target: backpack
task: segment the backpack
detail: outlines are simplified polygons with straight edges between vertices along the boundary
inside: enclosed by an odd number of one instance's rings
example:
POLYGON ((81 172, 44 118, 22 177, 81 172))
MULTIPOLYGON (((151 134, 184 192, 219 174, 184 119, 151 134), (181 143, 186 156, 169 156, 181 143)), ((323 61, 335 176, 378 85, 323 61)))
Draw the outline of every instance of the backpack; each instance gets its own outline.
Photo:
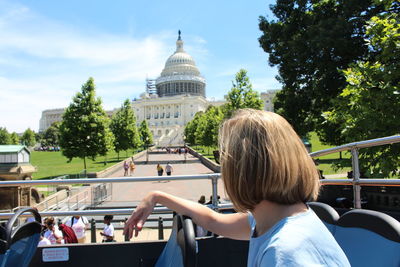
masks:
POLYGON ((63 234, 63 236, 65 243, 78 243, 78 240, 74 231, 72 228, 64 224, 61 224, 58 226, 61 231, 63 234))

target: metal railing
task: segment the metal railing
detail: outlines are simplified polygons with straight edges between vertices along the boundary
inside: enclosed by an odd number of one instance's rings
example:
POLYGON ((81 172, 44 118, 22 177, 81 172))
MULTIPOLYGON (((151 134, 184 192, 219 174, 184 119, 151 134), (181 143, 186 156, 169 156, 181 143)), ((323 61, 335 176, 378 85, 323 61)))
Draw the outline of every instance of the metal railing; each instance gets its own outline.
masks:
POLYGON ((372 185, 376 186, 387 185, 395 185, 400 186, 400 179, 360 179, 359 159, 359 155, 358 150, 361 148, 365 148, 384 145, 392 144, 400 142, 400 135, 395 135, 397 136, 393 136, 351 143, 340 146, 319 151, 311 153, 310 154, 311 157, 318 157, 338 152, 351 150, 351 152, 353 179, 344 179, 336 180, 332 179, 328 180, 322 180, 322 184, 344 184, 353 185, 354 208, 361 209, 361 185, 372 185))
MULTIPOLYGON (((354 199, 354 208, 361 208, 361 198, 360 194, 361 186, 400 186, 400 179, 360 179, 360 175, 358 161, 358 149, 363 148, 396 143, 400 143, 400 135, 396 136, 388 137, 358 142, 356 142, 341 146, 316 152, 309 154, 313 157, 317 157, 346 150, 351 150, 352 154, 352 159, 353 179, 325 179, 321 180, 321 184, 334 185, 353 185, 354 199)), ((106 178, 76 179, 54 180, 35 180, 13 181, 0 181, 0 187, 19 186, 53 185, 62 184, 89 184, 112 183, 140 182, 163 181, 196 180, 207 179, 211 180, 213 201, 211 208, 218 209, 222 207, 218 202, 218 190, 217 186, 218 180, 222 176, 218 173, 213 174, 186 175, 162 177, 158 176, 138 177, 124 177, 106 178)), ((43 216, 60 216, 83 215, 102 215, 106 214, 117 215, 124 215, 131 214, 134 209, 106 209, 104 210, 66 211, 51 211, 42 213, 43 216)), ((10 217, 14 213, 0 213, 0 219, 10 217)), ((167 209, 157 207, 154 212, 167 211, 167 209)))

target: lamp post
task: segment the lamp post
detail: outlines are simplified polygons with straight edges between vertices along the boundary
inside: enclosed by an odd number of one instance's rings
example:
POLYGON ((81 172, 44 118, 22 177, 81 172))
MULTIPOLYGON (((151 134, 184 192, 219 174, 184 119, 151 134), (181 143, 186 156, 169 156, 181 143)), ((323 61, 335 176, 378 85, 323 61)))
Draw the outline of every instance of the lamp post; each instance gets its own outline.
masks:
POLYGON ((186 137, 187 136, 183 135, 184 147, 184 161, 186 164, 187 156, 186 143, 185 139, 186 141, 186 137))
POLYGON ((145 143, 146 147, 146 151, 147 149, 146 154, 146 164, 148 164, 149 158, 149 153, 148 149, 149 145, 148 142, 149 138, 147 135, 145 140, 147 141, 145 143))

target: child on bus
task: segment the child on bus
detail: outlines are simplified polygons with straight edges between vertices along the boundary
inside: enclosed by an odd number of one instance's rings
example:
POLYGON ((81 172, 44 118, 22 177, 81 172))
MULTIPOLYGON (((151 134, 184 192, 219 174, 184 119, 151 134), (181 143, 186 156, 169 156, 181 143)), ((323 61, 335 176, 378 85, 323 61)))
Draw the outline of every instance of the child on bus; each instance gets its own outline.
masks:
POLYGON ((216 234, 239 240, 250 240, 249 247, 248 266, 350 266, 346 256, 329 231, 306 203, 315 200, 318 194, 320 185, 318 172, 304 145, 291 126, 283 117, 271 112, 246 109, 238 111, 231 119, 224 122, 220 130, 219 142, 221 159, 221 173, 225 189, 237 212, 233 214, 220 214, 200 204, 158 191, 148 193, 127 221, 124 231, 130 237, 142 230, 143 225, 157 203, 165 206, 181 214, 190 216, 195 223, 216 234))

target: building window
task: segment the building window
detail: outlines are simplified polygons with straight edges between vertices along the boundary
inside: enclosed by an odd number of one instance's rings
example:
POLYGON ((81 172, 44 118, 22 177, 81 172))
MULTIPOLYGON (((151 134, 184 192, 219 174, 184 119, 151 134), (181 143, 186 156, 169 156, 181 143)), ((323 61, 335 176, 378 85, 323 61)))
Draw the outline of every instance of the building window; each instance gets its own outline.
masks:
POLYGON ((161 112, 160 118, 163 119, 165 115, 164 111, 162 114, 161 112))
POLYGON ((167 135, 169 134, 169 130, 168 128, 165 132, 166 136, 167 135))
POLYGON ((179 116, 179 112, 175 112, 174 117, 174 118, 178 118, 179 116))
POLYGON ((161 134, 161 130, 158 130, 158 136, 161 136, 162 132, 161 134))
POLYGON ((158 119, 159 115, 157 112, 154 116, 154 119, 158 119))
POLYGON ((147 119, 148 121, 151 117, 150 113, 149 115, 148 113, 146 117, 147 119))

